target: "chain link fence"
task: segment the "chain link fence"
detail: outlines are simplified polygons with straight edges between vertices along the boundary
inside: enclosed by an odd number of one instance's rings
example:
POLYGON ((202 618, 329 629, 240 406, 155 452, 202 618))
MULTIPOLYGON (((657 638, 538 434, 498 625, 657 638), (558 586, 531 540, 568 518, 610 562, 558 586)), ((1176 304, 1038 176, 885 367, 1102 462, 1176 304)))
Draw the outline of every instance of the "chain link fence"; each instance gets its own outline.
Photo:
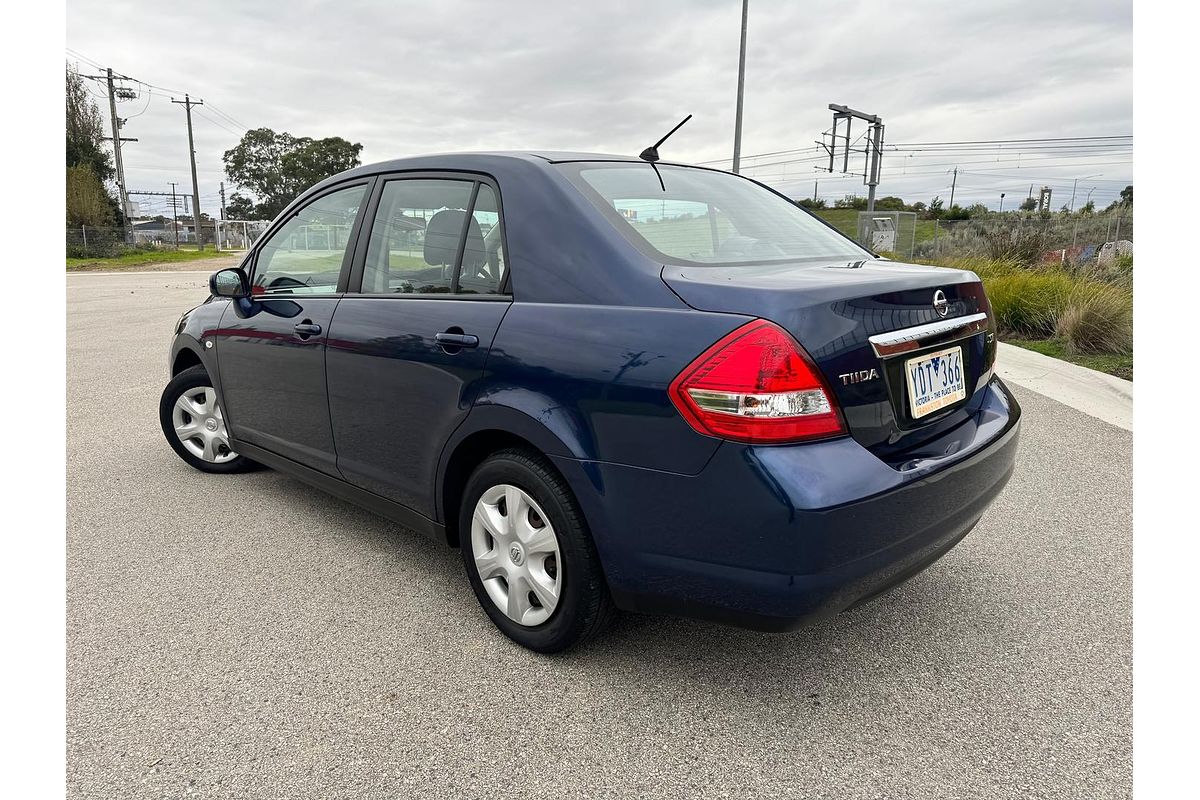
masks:
MULTIPOLYGON (((184 248, 195 249, 197 245, 197 232, 182 224, 175 228, 170 221, 163 223, 155 221, 134 221, 131 233, 120 227, 79 226, 66 228, 65 237, 66 258, 111 258, 126 252, 184 248)), ((219 220, 214 222, 204 221, 200 235, 204 246, 236 251, 248 249, 261 235, 270 223, 266 221, 233 221, 219 220)))
POLYGON ((216 220, 216 237, 220 247, 224 250, 243 251, 248 249, 263 235, 271 221, 261 220, 216 220))
POLYGON ((977 257, 1014 260, 1026 264, 1052 263, 1078 265, 1094 263, 1104 266, 1106 261, 1120 255, 1132 255, 1133 223, 1131 210, 1121 209, 1116 211, 1096 214, 1030 214, 1015 212, 954 221, 934 220, 932 236, 919 237, 914 254, 916 258, 977 257))
POLYGON ((66 228, 66 258, 95 258, 116 256, 130 248, 126 241, 125 229, 118 227, 83 226, 78 228, 66 228))
POLYGON ((867 212, 859 212, 857 223, 856 238, 859 243, 877 253, 883 252, 891 253, 904 258, 913 258, 917 241, 918 216, 915 212, 895 211, 881 211, 867 212))

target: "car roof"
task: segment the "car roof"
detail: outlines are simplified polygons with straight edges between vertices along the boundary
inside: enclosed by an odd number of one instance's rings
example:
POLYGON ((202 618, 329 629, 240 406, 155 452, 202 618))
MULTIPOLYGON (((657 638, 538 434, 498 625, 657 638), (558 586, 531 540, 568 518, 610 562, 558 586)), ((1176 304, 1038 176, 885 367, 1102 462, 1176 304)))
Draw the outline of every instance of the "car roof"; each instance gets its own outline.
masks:
MULTIPOLYGON (((536 151, 471 151, 423 154, 361 165, 329 177, 312 186, 293 201, 293 206, 343 181, 369 177, 394 172, 417 171, 465 171, 492 172, 505 171, 519 164, 536 169, 551 170, 553 164, 591 162, 643 164, 648 163, 633 156, 567 151, 540 150, 536 151)), ((670 161, 658 161, 658 165, 712 170, 712 168, 670 161)))
MULTIPOLYGON (((373 173, 419 168, 435 169, 441 166, 452 166, 454 161, 475 162, 490 160, 514 160, 544 164, 575 162, 610 162, 645 163, 636 156, 574 151, 530 150, 526 151, 467 151, 421 154, 363 165, 350 171, 356 173, 368 172, 373 173)), ((664 165, 681 166, 694 166, 684 163, 663 160, 657 163, 664 165)))

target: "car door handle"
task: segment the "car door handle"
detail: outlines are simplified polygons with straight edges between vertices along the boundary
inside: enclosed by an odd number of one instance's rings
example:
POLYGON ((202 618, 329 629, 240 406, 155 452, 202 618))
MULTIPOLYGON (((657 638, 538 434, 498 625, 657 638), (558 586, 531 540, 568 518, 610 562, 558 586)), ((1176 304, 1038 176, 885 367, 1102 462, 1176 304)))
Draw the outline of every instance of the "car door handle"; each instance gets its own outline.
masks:
POLYGON ((445 332, 435 334, 435 340, 440 347, 447 348, 476 348, 479 344, 479 338, 474 335, 462 333, 445 332))
POLYGON ((294 325, 295 334, 302 339, 306 339, 312 336, 319 335, 322 330, 321 326, 310 321, 305 321, 294 325))

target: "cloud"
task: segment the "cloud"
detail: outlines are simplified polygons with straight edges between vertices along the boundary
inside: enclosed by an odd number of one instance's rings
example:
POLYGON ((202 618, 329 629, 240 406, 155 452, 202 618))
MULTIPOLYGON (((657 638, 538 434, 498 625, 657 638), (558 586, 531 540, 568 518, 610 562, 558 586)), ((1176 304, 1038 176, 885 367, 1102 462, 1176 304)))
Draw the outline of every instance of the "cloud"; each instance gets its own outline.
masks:
MULTIPOLYGON (((122 134, 140 139, 125 150, 129 187, 164 191, 169 180, 191 188, 183 108, 168 101, 186 91, 205 100, 194 121, 202 209, 215 211, 222 152, 235 145, 245 125, 317 137, 338 135, 363 144, 365 163, 416 153, 479 149, 549 149, 636 153, 689 112, 696 116, 663 150, 668 158, 693 161, 727 159, 731 153, 740 12, 738 0, 692 2, 506 3, 442 0, 436 3, 364 2, 260 4, 214 0, 201 6, 165 3, 77 0, 68 6, 68 48, 156 87, 118 110, 129 121, 122 134)), ((1126 134, 1132 130, 1131 8, 1128 2, 884 3, 818 1, 793 3, 754 1, 750 9, 743 153, 751 154, 810 147, 830 125, 829 102, 845 103, 885 117, 888 142, 1126 134)), ((1069 185, 1074 176, 1101 173, 1093 198, 1106 204, 1133 175, 1128 156, 1044 159, 1035 175, 1031 153, 1018 170, 1004 162, 992 167, 1011 173, 964 182, 955 200, 995 202, 999 191, 1025 192, 1030 181, 1069 185)), ((917 198, 950 193, 947 159, 887 157, 881 193, 917 198)), ((859 179, 813 172, 811 162, 757 170, 770 181, 804 195, 818 179, 827 198, 864 190, 859 179)))

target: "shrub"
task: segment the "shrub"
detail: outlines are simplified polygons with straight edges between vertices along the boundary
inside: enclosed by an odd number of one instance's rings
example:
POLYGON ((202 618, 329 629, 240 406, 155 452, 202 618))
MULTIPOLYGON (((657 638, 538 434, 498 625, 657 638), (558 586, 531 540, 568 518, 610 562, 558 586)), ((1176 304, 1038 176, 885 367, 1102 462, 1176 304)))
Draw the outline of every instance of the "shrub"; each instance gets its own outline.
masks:
POLYGON ((973 271, 983 282, 1001 333, 1029 339, 1058 338, 1070 354, 1129 354, 1132 350, 1132 263, 1125 263, 1118 269, 1099 270, 1097 266, 1062 268, 1056 267, 1027 268, 1015 260, 967 256, 940 259, 930 264, 973 271))
POLYGON ((1059 317, 1066 305, 1073 283, 1070 277, 1058 272, 1038 272, 1018 270, 983 279, 1000 330, 1031 337, 1041 337, 1053 334, 1059 317))
POLYGON ((1117 286, 1091 281, 1079 281, 1072 289, 1058 318, 1055 333, 1064 343, 1068 351, 1074 354, 1128 354, 1132 351, 1133 327, 1131 295, 1117 286))

